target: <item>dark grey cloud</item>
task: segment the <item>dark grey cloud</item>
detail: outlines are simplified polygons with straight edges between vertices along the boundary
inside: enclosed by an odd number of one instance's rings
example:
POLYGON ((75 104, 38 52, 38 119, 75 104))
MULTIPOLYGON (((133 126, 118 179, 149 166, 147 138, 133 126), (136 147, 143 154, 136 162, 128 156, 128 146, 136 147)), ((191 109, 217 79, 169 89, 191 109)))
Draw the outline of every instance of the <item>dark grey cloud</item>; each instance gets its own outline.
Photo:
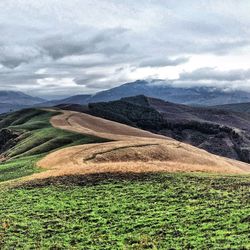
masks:
POLYGON ((99 85, 101 84, 98 84, 99 80, 103 78, 107 77, 107 74, 103 73, 98 73, 94 74, 89 74, 81 75, 81 76, 74 79, 74 82, 75 80, 76 84, 81 85, 90 86, 94 88, 99 88, 99 85))
POLYGON ((90 37, 86 36, 86 29, 80 29, 76 31, 65 34, 60 34, 47 37, 41 41, 38 42, 39 46, 46 52, 48 56, 52 57, 53 59, 57 59, 62 58, 67 56, 88 54, 99 53, 111 55, 116 54, 125 53, 129 47, 129 44, 121 42, 117 44, 117 37, 119 37, 128 30, 121 28, 116 28, 112 29, 106 29, 98 32, 90 37))

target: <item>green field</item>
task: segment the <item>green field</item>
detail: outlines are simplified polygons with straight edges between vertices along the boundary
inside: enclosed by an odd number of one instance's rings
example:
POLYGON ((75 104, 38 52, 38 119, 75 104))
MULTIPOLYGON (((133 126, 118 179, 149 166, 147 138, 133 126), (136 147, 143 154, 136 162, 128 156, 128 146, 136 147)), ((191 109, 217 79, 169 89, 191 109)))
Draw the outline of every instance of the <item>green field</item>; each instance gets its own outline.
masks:
POLYGON ((250 199, 249 195, 250 177, 239 177, 186 174, 151 174, 153 175, 94 176, 86 178, 81 177, 69 179, 59 179, 56 186, 48 182, 43 184, 3 191, 0 195, 0 216, 1 224, 0 249, 250 249, 250 199))

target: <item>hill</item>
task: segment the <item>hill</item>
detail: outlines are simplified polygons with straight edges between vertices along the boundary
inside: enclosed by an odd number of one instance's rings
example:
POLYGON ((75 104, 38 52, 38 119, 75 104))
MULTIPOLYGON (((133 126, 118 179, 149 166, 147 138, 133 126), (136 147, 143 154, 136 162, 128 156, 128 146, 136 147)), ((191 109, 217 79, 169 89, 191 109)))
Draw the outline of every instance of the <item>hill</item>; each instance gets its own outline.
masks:
POLYGON ((0 116, 0 182, 3 181, 10 180, 31 174, 40 170, 36 166, 36 161, 43 157, 46 154, 52 151, 63 147, 93 142, 104 141, 90 136, 85 136, 53 128, 49 121, 52 116, 58 113, 37 109, 25 109, 13 113, 0 116))
MULTIPOLYGON (((171 139, 162 135, 158 135, 144 130, 79 112, 65 111, 61 114, 54 116, 52 111, 33 109, 20 111, 0 117, 0 158, 3 164, 0 164, 0 179, 6 180, 27 175, 38 170, 34 164, 38 159, 45 155, 36 165, 41 169, 46 169, 47 171, 40 173, 34 174, 22 180, 26 182, 54 177, 82 174, 87 174, 111 172, 133 172, 137 173, 152 172, 189 172, 195 171, 223 173, 244 173, 249 171, 249 165, 213 155, 207 152, 191 146, 171 139), (98 142, 90 145, 85 143, 98 142), (26 169, 21 172, 20 169, 26 169)), ((147 101, 147 99, 141 97, 133 99, 131 103, 136 100, 136 102, 147 101)))
POLYGON ((88 104, 91 99, 91 95, 76 95, 64 99, 54 100, 49 101, 41 103, 38 105, 35 106, 45 107, 49 107, 56 106, 62 104, 74 104, 83 105, 88 104))
MULTIPOLYGON (((157 133, 168 136, 180 141, 185 142, 208 151, 215 154, 247 162, 250 162, 250 139, 249 135, 250 129, 250 114, 242 113, 199 107, 192 107, 163 101, 158 99, 141 96, 125 98, 118 101, 95 103, 89 104, 87 111, 85 106, 81 111, 78 105, 77 110, 101 117, 107 119, 112 120, 157 133)), ((73 109, 76 107, 64 107, 67 109, 73 109)))

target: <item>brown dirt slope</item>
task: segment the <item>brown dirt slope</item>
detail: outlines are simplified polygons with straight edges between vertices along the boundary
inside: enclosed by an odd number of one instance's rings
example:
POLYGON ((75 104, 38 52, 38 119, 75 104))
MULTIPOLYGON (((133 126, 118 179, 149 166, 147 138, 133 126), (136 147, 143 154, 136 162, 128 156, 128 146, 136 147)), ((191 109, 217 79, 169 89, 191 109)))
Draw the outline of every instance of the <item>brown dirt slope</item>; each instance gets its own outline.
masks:
POLYGON ((63 113, 52 118, 51 122, 54 127, 84 134, 94 135, 112 140, 111 142, 100 143, 96 144, 89 144, 71 147, 59 150, 48 155, 38 162, 38 166, 48 170, 25 178, 24 181, 69 175, 118 172, 124 173, 127 172, 139 173, 148 172, 207 172, 229 174, 244 174, 250 172, 250 165, 244 163, 213 155, 205 151, 163 136, 158 135, 142 130, 86 114, 69 111, 62 111, 63 113))

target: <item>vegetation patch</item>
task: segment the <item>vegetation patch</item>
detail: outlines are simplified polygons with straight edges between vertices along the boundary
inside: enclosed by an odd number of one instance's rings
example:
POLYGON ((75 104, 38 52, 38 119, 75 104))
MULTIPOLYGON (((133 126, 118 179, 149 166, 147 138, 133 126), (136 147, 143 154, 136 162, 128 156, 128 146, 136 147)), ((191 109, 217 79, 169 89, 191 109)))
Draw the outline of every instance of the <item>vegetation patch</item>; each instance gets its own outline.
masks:
POLYGON ((0 192, 0 249, 7 249, 209 249, 249 249, 250 198, 249 193, 250 177, 239 176, 235 177, 229 176, 224 177, 209 175, 183 174, 144 174, 140 175, 120 174, 102 174, 98 175, 63 177, 59 181, 55 179, 45 182, 39 186, 31 186, 0 192))

